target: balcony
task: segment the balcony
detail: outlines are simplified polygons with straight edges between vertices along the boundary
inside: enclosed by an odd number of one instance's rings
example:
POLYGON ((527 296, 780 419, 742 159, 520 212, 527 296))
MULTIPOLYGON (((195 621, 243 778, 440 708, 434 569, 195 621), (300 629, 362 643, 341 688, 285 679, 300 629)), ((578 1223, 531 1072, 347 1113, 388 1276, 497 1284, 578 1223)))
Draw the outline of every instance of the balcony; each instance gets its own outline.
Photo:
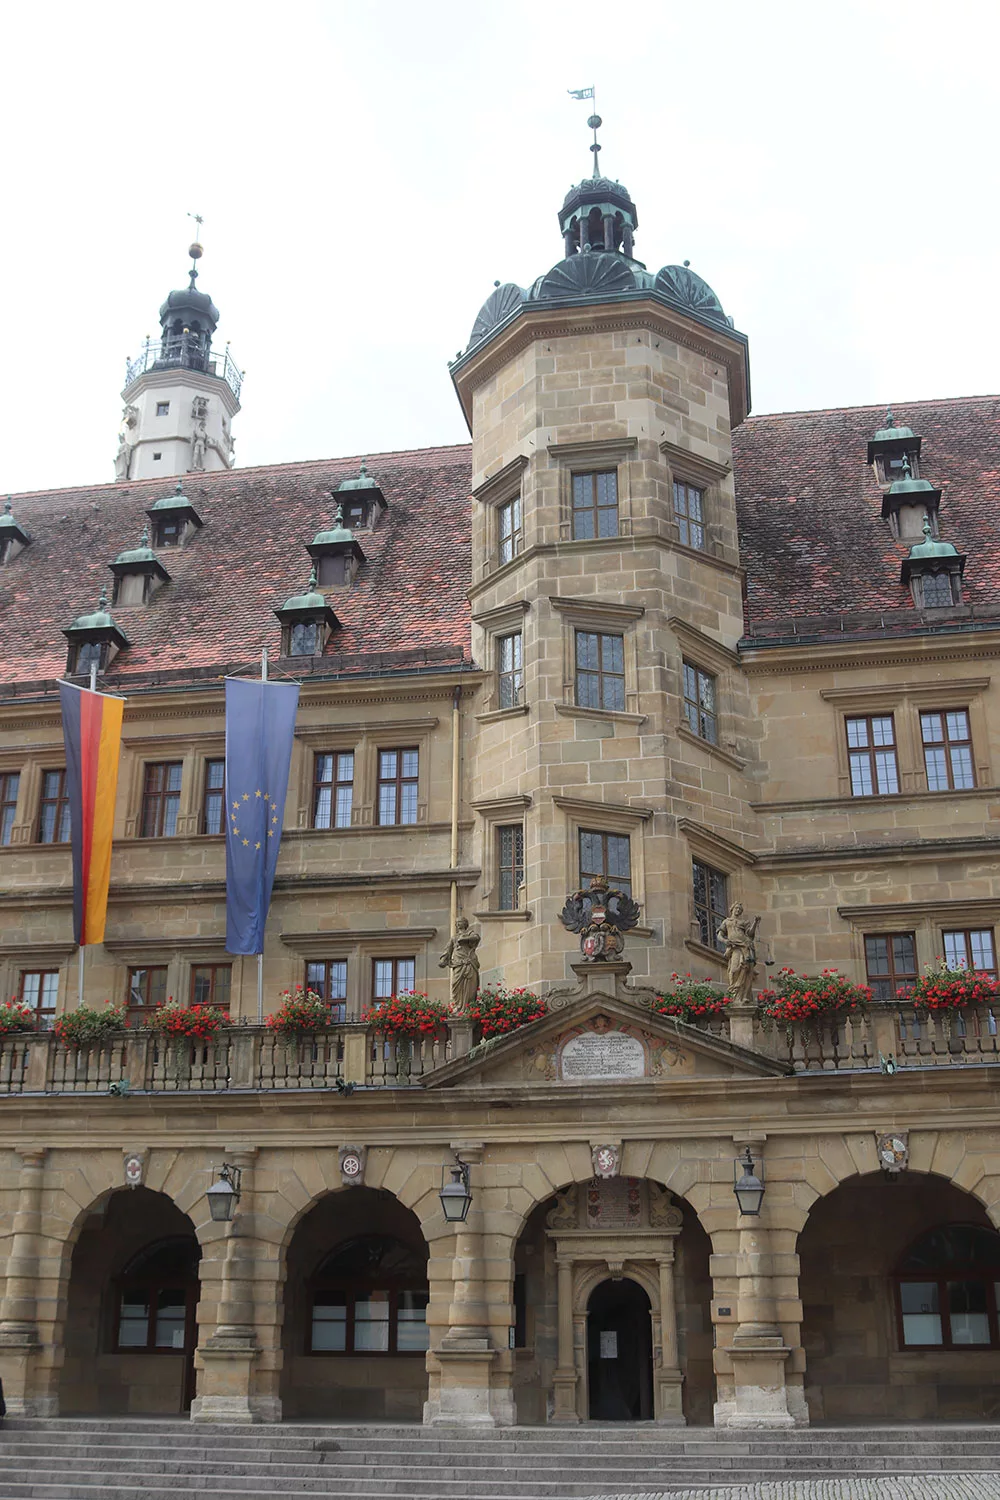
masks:
POLYGON ((191 333, 170 334, 161 341, 147 340, 136 358, 126 362, 126 389, 141 375, 151 370, 187 369, 201 372, 225 381, 238 401, 244 376, 231 357, 228 344, 220 357, 206 350, 200 335, 191 333))

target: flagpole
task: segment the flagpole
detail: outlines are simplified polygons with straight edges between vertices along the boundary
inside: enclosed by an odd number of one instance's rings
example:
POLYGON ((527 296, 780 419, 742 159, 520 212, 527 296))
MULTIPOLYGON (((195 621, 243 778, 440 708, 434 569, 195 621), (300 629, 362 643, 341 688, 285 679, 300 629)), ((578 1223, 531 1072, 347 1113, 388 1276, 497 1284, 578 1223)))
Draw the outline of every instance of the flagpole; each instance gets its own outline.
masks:
MULTIPOLYGON (((262 1026, 264 1017, 263 986, 263 950, 257 956, 257 1024, 262 1026)), ((263 647, 261 657, 261 681, 265 684, 268 680, 268 649, 263 647)))
MULTIPOLYGON (((82 1008, 84 1003, 85 953, 85 946, 81 943, 78 948, 78 1008, 82 1008)), ((92 661, 89 670, 89 688, 91 692, 97 692, 97 677, 98 667, 97 662, 92 661)))

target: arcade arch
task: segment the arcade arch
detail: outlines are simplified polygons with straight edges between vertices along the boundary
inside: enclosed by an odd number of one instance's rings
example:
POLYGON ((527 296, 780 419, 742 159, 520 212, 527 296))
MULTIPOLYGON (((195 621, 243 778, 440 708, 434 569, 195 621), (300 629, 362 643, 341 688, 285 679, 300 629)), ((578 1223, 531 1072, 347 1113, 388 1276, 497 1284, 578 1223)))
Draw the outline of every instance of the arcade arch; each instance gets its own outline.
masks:
POLYGON ((979 1199, 941 1177, 907 1170, 890 1178, 879 1171, 845 1181, 815 1203, 799 1236, 800 1286, 803 1309, 802 1340, 806 1361, 805 1393, 812 1422, 996 1419, 1000 1409, 1000 1332, 995 1321, 1000 1279, 1000 1239, 979 1199))
POLYGON ((165 1194, 144 1188, 115 1190, 89 1212, 74 1246, 70 1264, 65 1331, 65 1359, 60 1376, 59 1410, 64 1413, 175 1415, 189 1409, 194 1393, 194 1355, 198 1335, 196 1319, 201 1251, 192 1222, 165 1194))
POLYGON ((287 1246, 283 1318, 282 1414, 289 1418, 419 1421, 427 1393, 428 1248, 417 1216, 386 1190, 357 1186, 325 1195, 297 1222, 287 1246))

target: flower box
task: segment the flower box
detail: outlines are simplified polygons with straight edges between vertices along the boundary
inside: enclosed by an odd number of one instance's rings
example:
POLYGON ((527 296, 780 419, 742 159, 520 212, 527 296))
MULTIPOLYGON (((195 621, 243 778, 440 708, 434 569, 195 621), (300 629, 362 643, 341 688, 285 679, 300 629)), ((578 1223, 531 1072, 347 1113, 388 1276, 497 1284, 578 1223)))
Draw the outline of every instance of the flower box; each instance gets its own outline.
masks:
POLYGON ((124 1007, 116 1007, 109 1003, 100 1009, 86 1006, 82 1006, 57 1018, 53 1026, 53 1031, 59 1042, 76 1049, 101 1042, 114 1035, 121 1033, 126 1029, 127 1019, 124 1007))
POLYGON ((468 1010, 467 1015, 477 1026, 482 1039, 509 1033, 547 1014, 548 1009, 544 1000, 535 994, 524 989, 508 990, 502 987, 488 987, 478 993, 476 999, 468 1010))
POLYGON ((869 986, 856 985, 834 969, 824 969, 820 975, 797 974, 792 968, 779 969, 775 986, 760 993, 758 997, 759 1012, 764 1019, 778 1021, 785 1024, 814 1022, 826 1015, 846 1015, 866 1011, 873 998, 869 986))
POLYGON ((446 1025, 446 1011, 440 1004, 430 1001, 426 994, 415 992, 403 992, 397 995, 376 1002, 362 1015, 362 1020, 385 1034, 414 1039, 439 1033, 446 1025))

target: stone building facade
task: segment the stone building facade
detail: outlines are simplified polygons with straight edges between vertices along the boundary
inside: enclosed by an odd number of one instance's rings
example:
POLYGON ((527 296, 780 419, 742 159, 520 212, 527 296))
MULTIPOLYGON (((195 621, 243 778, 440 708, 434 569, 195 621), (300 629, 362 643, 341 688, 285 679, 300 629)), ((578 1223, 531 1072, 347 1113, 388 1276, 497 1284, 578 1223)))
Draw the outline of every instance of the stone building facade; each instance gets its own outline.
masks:
POLYGON ((633 257, 637 210, 622 185, 597 176, 572 188, 560 214, 565 258, 530 288, 496 287, 452 371, 472 445, 242 471, 206 464, 174 488, 124 472, 113 486, 17 496, 0 524, 0 910, 0 984, 36 1007, 40 1030, 0 1040, 0 1375, 14 1412, 190 1413, 195 1420, 342 1417, 495 1425, 610 1419, 773 1427, 827 1420, 995 1417, 1000 1201, 996 1024, 991 1010, 920 1018, 898 993, 935 956, 996 971, 1000 707, 990 665, 1000 649, 993 540, 1000 405, 993 398, 750 418, 747 342, 689 266, 650 272, 633 257), (292 1046, 259 1025, 256 965, 225 953, 223 677, 259 671, 260 652, 303 689, 263 964, 265 1009, 298 983, 320 989, 333 1006, 329 1031, 292 1046), (135 1026, 119 1039, 74 1053, 45 1029, 77 992, 56 678, 95 669, 102 688, 127 697, 106 943, 86 953, 85 1000, 128 1005, 135 1026), (873 983, 877 1001, 863 1018, 767 1030, 750 1003, 694 1025, 660 1015, 653 1003, 675 972, 724 977, 717 927, 734 900, 761 917, 761 959, 873 983), (544 1017, 483 1046, 460 1014, 438 1035, 401 1046, 364 1013, 397 989, 448 998, 440 956, 460 914, 479 930, 483 984, 530 988, 548 1002, 544 1017), (641 905, 624 961, 587 964, 559 918, 568 894, 604 874, 641 905), (142 1024, 166 996, 214 1000, 237 1022, 210 1045, 169 1049, 142 1024), (446 1222, 439 1194, 455 1156, 468 1166, 472 1208, 462 1224, 446 1222), (749 1148, 765 1177, 760 1217, 739 1213, 733 1167, 749 1148), (205 1195, 224 1161, 242 1173, 236 1219, 215 1223, 205 1195))

